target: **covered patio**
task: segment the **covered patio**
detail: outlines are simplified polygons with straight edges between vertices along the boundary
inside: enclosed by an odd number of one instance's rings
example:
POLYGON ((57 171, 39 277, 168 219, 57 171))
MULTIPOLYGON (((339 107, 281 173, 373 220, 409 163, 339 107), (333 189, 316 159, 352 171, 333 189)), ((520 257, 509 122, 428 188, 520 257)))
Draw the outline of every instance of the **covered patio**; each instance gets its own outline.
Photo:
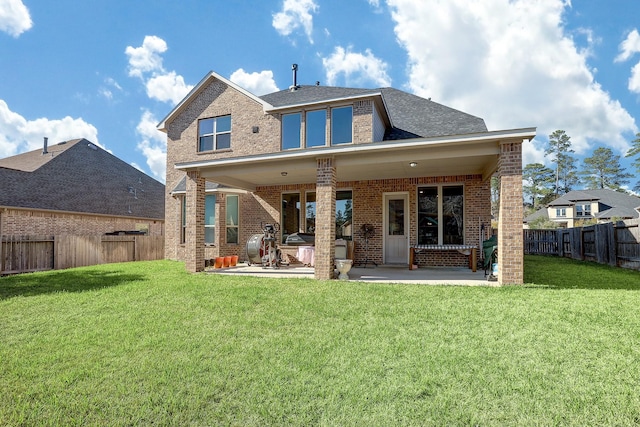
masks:
MULTIPOLYGON (((475 272, 466 268, 429 267, 412 270, 398 266, 378 266, 376 267, 353 267, 348 274, 350 279, 344 283, 353 282, 405 284, 440 285, 473 286, 495 286, 498 282, 488 280, 488 276, 485 275, 484 270, 480 269, 475 272)), ((276 269, 240 264, 235 267, 219 269, 207 269, 207 273, 234 276, 248 276, 264 278, 301 278, 314 279, 315 272, 313 267, 307 267, 295 266, 276 269)))
MULTIPOLYGON (((317 201, 315 239, 315 264, 312 277, 325 280, 333 278, 336 230, 335 226, 336 190, 347 184, 360 189, 353 194, 354 217, 384 228, 384 220, 379 208, 386 194, 402 193, 406 197, 407 215, 407 233, 400 245, 408 250, 418 244, 417 229, 416 189, 424 182, 434 182, 440 185, 452 182, 470 182, 465 187, 465 215, 477 224, 465 224, 464 245, 480 247, 482 238, 477 215, 483 215, 484 221, 488 219, 485 206, 489 203, 488 182, 494 174, 501 178, 498 236, 498 283, 519 284, 523 283, 522 202, 522 143, 535 138, 535 127, 473 134, 356 144, 207 160, 178 163, 174 167, 187 173, 187 224, 198 224, 203 215, 205 181, 209 181, 253 193, 260 201, 260 208, 275 221, 280 217, 282 189, 297 188, 302 184, 314 186, 317 201), (364 188, 378 192, 375 197, 363 198, 364 188), (387 187, 375 188, 382 181, 387 187), (377 209, 376 213, 367 217, 368 212, 377 209)), ((185 243, 187 270, 200 272, 204 267, 201 226, 188 233, 185 243)), ((402 263, 406 269, 391 270, 399 280, 413 280, 442 281, 433 272, 420 269, 413 271, 406 270, 409 260, 408 255, 402 263)), ((379 280, 377 271, 385 270, 353 269, 355 275, 367 281, 379 280)), ((481 269, 477 274, 481 283, 484 279, 481 269)), ((384 250, 385 242, 381 242, 379 250, 384 250)), ((393 280, 384 273, 384 280, 393 280)))

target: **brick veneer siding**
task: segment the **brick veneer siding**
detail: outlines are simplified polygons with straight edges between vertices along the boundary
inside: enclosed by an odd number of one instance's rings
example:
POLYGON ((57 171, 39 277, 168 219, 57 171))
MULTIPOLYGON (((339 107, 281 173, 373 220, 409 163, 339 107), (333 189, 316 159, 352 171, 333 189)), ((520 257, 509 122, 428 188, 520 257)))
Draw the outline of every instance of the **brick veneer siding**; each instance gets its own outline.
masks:
POLYGON ((205 197, 205 181, 198 172, 187 172, 186 191, 186 211, 185 264, 187 271, 192 272, 202 271, 204 268, 204 219, 205 197))
POLYGON ((354 102, 353 111, 353 143, 357 144, 373 142, 373 101, 369 100, 363 100, 354 102))
POLYGON ((3 235, 100 235, 110 232, 124 230, 136 230, 139 225, 148 226, 149 235, 164 235, 164 221, 145 218, 115 217, 103 215, 84 214, 43 210, 37 210, 10 208, 0 208, 0 218, 1 224, 0 229, 3 235))
MULTIPOLYGON (((225 158, 280 151, 280 114, 265 114, 261 105, 245 95, 216 80, 204 88, 196 98, 179 114, 171 122, 167 123, 167 163, 166 172, 165 217, 167 224, 165 242, 165 256, 170 259, 185 260, 184 246, 180 242, 180 228, 181 202, 179 197, 173 197, 171 192, 185 176, 185 172, 175 169, 174 165, 178 163, 225 158), (198 119, 215 117, 231 114, 232 125, 231 149, 201 153, 197 153, 198 135, 198 119), (253 132, 253 126, 258 126, 258 133, 253 132)), ((207 259, 217 256, 220 251, 220 246, 207 246, 206 253, 207 259)), ((216 212, 216 236, 220 236, 220 231, 225 231, 218 219, 223 217, 220 212, 216 212)), ((240 196, 240 209, 243 210, 243 197, 240 196)), ((246 241, 241 234, 240 242, 246 241)), ((244 228, 241 222, 241 233, 244 228)))
POLYGON ((524 280, 523 275, 523 219, 522 166, 522 143, 506 143, 501 145, 501 151, 498 170, 500 177, 500 203, 498 237, 498 281, 502 284, 522 284, 524 280))
POLYGON ((336 182, 336 168, 333 158, 323 158, 317 160, 316 214, 315 244, 316 248, 315 253, 315 278, 325 280, 332 278, 334 270, 335 238, 336 182))

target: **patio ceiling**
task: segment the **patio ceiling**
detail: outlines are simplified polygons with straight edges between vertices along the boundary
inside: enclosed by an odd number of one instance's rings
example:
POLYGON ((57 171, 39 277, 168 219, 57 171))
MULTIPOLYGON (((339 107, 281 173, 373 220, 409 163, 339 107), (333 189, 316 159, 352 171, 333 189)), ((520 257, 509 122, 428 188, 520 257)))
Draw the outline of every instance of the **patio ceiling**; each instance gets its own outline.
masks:
POLYGON ((497 168, 501 143, 528 140, 535 138, 535 128, 527 128, 478 134, 381 142, 320 148, 308 150, 298 150, 251 156, 176 164, 176 168, 185 171, 198 170, 205 179, 232 187, 253 191, 259 186, 295 184, 316 182, 317 159, 331 157, 335 158, 337 181, 353 181, 379 179, 406 178, 429 176, 482 174, 485 179, 490 178, 497 168), (413 168, 411 162, 417 163, 413 168))

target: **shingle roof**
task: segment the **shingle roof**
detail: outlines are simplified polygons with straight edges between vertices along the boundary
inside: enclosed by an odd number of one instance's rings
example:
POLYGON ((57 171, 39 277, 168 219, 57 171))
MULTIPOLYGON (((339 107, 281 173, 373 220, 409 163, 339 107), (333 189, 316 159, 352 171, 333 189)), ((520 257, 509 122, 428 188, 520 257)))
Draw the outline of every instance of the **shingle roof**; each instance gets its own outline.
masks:
MULTIPOLYGON (((560 206, 574 206, 577 202, 596 201, 601 205, 599 211, 595 216, 602 219, 619 218, 637 218, 640 216, 638 212, 640 209, 640 198, 635 196, 607 189, 591 189, 589 190, 575 190, 569 192, 549 203, 547 207, 560 206)), ((533 214, 525 218, 525 222, 529 222, 537 217, 538 212, 542 211, 547 212, 545 207, 533 214)))
POLYGON ((6 158, 0 160, 0 206, 53 210, 158 219, 164 218, 164 185, 85 139, 79 139, 48 146, 48 154, 43 155, 41 149, 6 158))
POLYGON ((300 86, 296 91, 285 90, 265 95, 260 98, 277 108, 282 107, 317 103, 354 97, 371 96, 381 95, 393 128, 387 130, 384 139, 389 140, 464 134, 488 132, 483 119, 471 115, 418 96, 393 88, 364 89, 321 86, 300 86))
MULTIPOLYGON (((185 175, 172 190, 171 193, 174 194, 186 193, 186 177, 185 175)), ((206 181, 205 184, 205 191, 212 191, 225 188, 231 188, 214 182, 206 181)))

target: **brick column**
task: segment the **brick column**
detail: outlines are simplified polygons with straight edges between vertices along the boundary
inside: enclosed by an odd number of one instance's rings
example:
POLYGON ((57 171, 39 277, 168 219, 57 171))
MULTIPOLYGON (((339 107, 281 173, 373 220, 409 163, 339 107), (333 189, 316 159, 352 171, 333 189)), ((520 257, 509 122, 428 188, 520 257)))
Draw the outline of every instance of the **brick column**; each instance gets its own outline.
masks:
POLYGON ((317 160, 316 208, 315 252, 315 278, 322 280, 332 279, 334 272, 335 236, 336 183, 336 170, 333 158, 323 158, 317 160))
POLYGON ((498 280, 500 284, 523 284, 523 270, 524 266, 523 253, 523 200, 522 177, 522 143, 501 143, 501 151, 498 168, 498 172, 500 176, 500 201, 498 235, 498 280))
POLYGON ((189 272, 198 272, 204 270, 204 220, 205 198, 205 181, 196 170, 187 172, 186 187, 186 225, 185 248, 185 254, 186 270, 189 272))

